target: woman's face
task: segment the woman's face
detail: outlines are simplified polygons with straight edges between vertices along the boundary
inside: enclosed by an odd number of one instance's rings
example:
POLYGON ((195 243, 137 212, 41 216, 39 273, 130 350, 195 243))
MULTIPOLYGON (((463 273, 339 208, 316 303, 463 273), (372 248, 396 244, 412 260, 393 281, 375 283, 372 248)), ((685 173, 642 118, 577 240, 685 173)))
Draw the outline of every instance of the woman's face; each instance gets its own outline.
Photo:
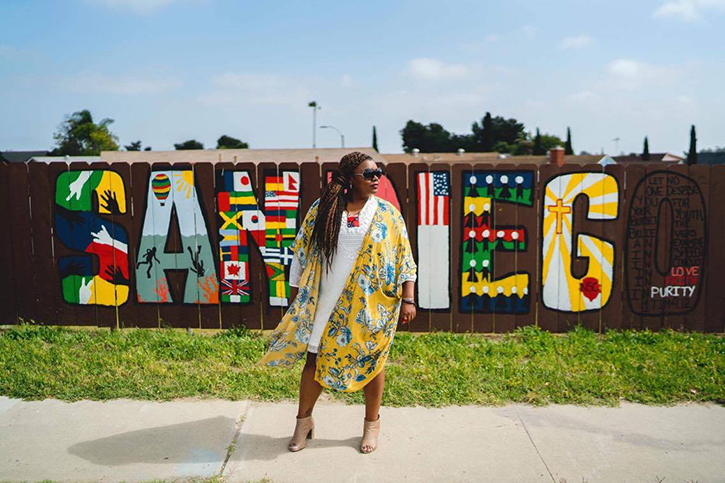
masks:
POLYGON ((377 164, 371 160, 366 160, 358 165, 353 172, 352 181, 353 190, 359 197, 364 198, 376 193, 378 189, 380 179, 377 176, 370 180, 365 179, 362 175, 366 169, 375 170, 378 168, 377 164))

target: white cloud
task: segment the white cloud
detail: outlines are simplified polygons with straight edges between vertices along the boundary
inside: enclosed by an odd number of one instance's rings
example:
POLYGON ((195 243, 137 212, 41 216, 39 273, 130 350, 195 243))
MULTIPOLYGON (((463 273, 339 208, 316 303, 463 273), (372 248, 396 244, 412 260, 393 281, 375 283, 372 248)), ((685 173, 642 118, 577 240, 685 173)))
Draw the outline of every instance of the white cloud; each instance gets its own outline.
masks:
POLYGON ((175 0, 86 0, 95 4, 100 4, 112 8, 122 10, 130 10, 135 13, 140 14, 147 14, 169 6, 175 0))
POLYGON ((520 33, 524 35, 525 37, 529 39, 533 38, 536 34, 537 33, 537 29, 532 26, 529 25, 525 26, 520 29, 520 33))
POLYGON ((90 92, 121 95, 135 95, 158 94, 174 89, 182 84, 178 79, 172 78, 151 78, 124 76, 112 76, 96 74, 80 74, 74 77, 61 79, 59 83, 63 88, 69 91, 74 92, 86 93, 90 92))
POLYGON ((451 80, 463 78, 468 74, 468 67, 458 64, 447 64, 439 60, 430 58, 418 58, 409 62, 409 70, 413 77, 420 80, 430 80, 434 81, 443 80, 451 80))
POLYGON ((675 19, 687 22, 693 22, 701 19, 703 15, 703 11, 710 10, 725 12, 725 0, 671 0, 663 3, 654 11, 653 16, 661 18, 675 19))
POLYGON ((572 102, 584 102, 592 100, 596 95, 589 90, 585 90, 583 91, 577 92, 566 97, 566 100, 572 102))
POLYGON ((199 97, 199 101, 207 105, 215 105, 231 103, 236 104, 271 104, 302 105, 311 99, 311 93, 304 83, 298 80, 275 75, 265 74, 233 73, 226 73, 211 78, 215 90, 199 97))
POLYGON ((501 37, 497 34, 490 34, 485 37, 485 41, 490 42, 497 42, 500 38, 501 37))
POLYGON ((345 74, 341 76, 340 81, 341 85, 346 88, 353 87, 357 84, 355 80, 349 75, 345 74))
POLYGON ((575 36, 567 37, 562 40, 559 47, 563 50, 572 49, 582 49, 588 47, 593 41, 592 37, 585 35, 575 36))
POLYGON ((609 85, 620 88, 629 89, 633 89, 649 85, 661 85, 675 80, 680 76, 678 68, 669 66, 664 66, 651 64, 631 59, 617 59, 608 64, 607 69, 609 85))

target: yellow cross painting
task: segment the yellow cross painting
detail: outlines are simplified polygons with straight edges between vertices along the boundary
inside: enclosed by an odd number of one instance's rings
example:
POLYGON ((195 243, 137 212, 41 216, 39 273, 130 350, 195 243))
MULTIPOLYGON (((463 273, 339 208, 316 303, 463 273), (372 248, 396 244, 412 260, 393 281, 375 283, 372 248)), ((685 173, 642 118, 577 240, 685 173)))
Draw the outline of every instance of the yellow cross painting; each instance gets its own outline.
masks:
POLYGON ((610 174, 590 172, 560 175, 553 178, 546 185, 543 207, 542 274, 542 301, 547 308, 568 312, 579 312, 598 309, 606 304, 611 295, 614 266, 614 246, 607 241, 589 234, 579 234, 574 241, 573 234, 574 201, 579 195, 587 196, 590 205, 586 217, 590 220, 612 220, 617 218, 619 205, 619 189, 616 179, 610 174), (574 277, 571 272, 572 258, 572 244, 576 241, 576 256, 588 259, 587 273, 581 278, 574 277))

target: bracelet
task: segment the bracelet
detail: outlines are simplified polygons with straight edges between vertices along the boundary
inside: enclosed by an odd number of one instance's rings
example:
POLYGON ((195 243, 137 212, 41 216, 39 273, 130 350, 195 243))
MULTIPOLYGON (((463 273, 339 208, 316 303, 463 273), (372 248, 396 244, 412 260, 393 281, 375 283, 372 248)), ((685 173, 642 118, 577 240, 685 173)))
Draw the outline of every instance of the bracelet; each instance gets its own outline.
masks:
POLYGON ((414 305, 417 309, 417 305, 415 302, 414 298, 402 298, 402 302, 414 305))

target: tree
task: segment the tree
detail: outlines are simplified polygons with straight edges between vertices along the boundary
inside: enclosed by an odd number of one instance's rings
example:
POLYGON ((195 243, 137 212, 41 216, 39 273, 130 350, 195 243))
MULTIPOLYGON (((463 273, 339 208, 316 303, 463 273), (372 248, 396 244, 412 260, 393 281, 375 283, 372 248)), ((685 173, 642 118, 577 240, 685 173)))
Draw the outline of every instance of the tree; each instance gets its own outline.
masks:
POLYGON ((725 151, 725 147, 717 146, 713 147, 715 148, 706 148, 701 150, 700 153, 724 153, 725 151))
MULTIPOLYGON (((217 141, 217 149, 248 149, 248 144, 240 140, 226 135, 222 135, 217 141)), ((199 148, 186 148, 189 149, 203 149, 203 145, 199 148)))
POLYGON ((696 133, 695 126, 692 124, 690 134, 690 148, 687 157, 687 164, 692 165, 697 164, 697 160, 696 137, 696 133))
POLYGON ((486 112, 485 116, 482 118, 480 126, 476 121, 472 125, 473 138, 477 141, 477 148, 482 152, 488 152, 495 151, 494 147, 499 141, 494 138, 493 121, 490 112, 486 112))
POLYGON ((502 142, 511 145, 515 144, 524 133, 524 125, 513 118, 507 119, 500 116, 492 117, 488 111, 480 123, 476 122, 472 123, 472 136, 475 146, 475 151, 488 152, 495 151, 494 147, 497 143, 502 142))
POLYGON ((174 144, 175 150, 200 150, 204 149, 203 143, 197 141, 192 139, 193 140, 188 140, 182 143, 174 144))
POLYGON ((544 152, 543 149, 541 142, 541 137, 540 132, 538 127, 536 130, 536 134, 533 140, 533 146, 532 150, 534 155, 538 155, 545 154, 545 150, 544 152))
POLYGON ((541 146, 543 150, 543 154, 544 154, 551 149, 557 146, 561 146, 564 142, 561 139, 554 135, 546 134, 546 133, 541 135, 541 146))
POLYGON ((431 123, 426 125, 410 120, 406 124, 406 125, 400 132, 402 136, 404 152, 409 153, 416 148, 423 152, 451 152, 455 151, 451 147, 451 134, 442 127, 442 125, 435 123, 431 123))
POLYGON ((141 151, 142 144, 143 143, 139 140, 127 145, 124 146, 124 147, 126 151, 141 151))
POLYGON ((50 154, 55 155, 84 156, 95 156, 100 155, 101 151, 115 151, 119 149, 117 136, 110 132, 108 126, 114 122, 111 118, 102 119, 99 123, 94 123, 90 110, 82 110, 67 116, 65 121, 59 127, 54 136, 57 146, 50 154))
POLYGON ((574 155, 573 146, 572 148, 571 132, 569 127, 567 127, 567 137, 565 147, 565 155, 574 155))
POLYGON ((648 140, 647 136, 645 136, 644 140, 643 153, 642 151, 641 159, 646 161, 650 160, 650 156, 648 140))
POLYGON ((377 135, 375 126, 373 126, 372 139, 372 148, 377 152, 378 152, 377 135))
POLYGON ((505 119, 499 116, 493 117, 487 112, 480 122, 473 122, 472 127, 472 134, 455 134, 447 132, 441 124, 433 123, 426 125, 410 120, 400 132, 403 138, 403 147, 406 153, 417 147, 422 152, 455 152, 460 148, 474 152, 489 152, 504 148, 509 150, 500 152, 514 152, 516 144, 523 138, 527 139, 523 124, 514 119, 505 119))

